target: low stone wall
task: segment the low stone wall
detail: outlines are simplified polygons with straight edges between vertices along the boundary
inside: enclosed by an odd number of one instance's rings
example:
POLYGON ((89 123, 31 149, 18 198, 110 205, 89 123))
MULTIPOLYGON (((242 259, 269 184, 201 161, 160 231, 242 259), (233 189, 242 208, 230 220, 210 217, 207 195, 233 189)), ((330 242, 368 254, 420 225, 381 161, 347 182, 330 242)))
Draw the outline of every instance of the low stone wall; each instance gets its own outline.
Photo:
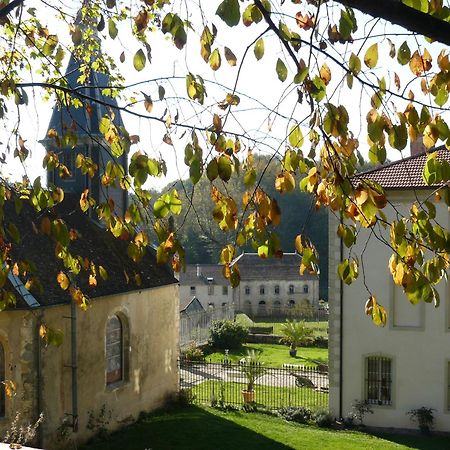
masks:
MULTIPOLYGON (((282 337, 277 335, 269 334, 271 335, 263 334, 255 334, 249 333, 246 341, 247 343, 264 344, 279 344, 282 337)), ((302 345, 302 347, 311 347, 328 348, 328 339, 324 338, 316 338, 310 342, 302 345)))

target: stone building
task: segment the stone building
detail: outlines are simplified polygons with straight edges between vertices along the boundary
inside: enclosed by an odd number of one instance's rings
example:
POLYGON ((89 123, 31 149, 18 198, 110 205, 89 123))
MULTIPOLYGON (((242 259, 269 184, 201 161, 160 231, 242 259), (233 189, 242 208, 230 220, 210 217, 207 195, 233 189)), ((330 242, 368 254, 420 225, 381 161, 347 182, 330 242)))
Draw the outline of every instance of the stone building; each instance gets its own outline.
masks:
MULTIPOLYGON (((330 243, 329 259, 330 263, 330 344, 329 349, 330 371, 330 407, 335 416, 342 417, 349 413, 355 400, 361 400, 370 404, 374 412, 365 416, 365 424, 376 427, 392 427, 402 429, 417 428, 417 424, 411 421, 406 412, 423 407, 434 409, 434 430, 450 432, 450 348, 449 344, 450 328, 450 301, 448 280, 442 280, 436 287, 442 303, 437 308, 422 301, 415 305, 408 300, 401 287, 395 285, 388 268, 388 260, 393 251, 383 240, 389 241, 389 229, 377 224, 373 230, 363 228, 359 230, 357 243, 351 251, 363 259, 365 276, 361 275, 350 285, 344 284, 337 276, 337 266, 344 257, 345 248, 335 232, 338 221, 330 214, 330 236, 336 236, 330 243), (368 296, 367 288, 371 290, 378 300, 387 309, 388 323, 384 328, 375 326, 364 313, 364 306, 368 296)), ((358 175, 356 182, 377 182, 383 187, 388 199, 388 204, 383 210, 387 221, 398 220, 399 215, 408 216, 412 202, 423 205, 425 200, 435 199, 434 193, 439 187, 425 184, 422 173, 427 159, 426 153, 417 153, 409 157, 358 175)), ((443 200, 434 204, 436 211, 436 222, 448 230, 450 223, 447 205, 443 200)), ((437 158, 450 162, 450 152, 444 148, 439 148, 437 158)))
POLYGON ((233 263, 238 263, 241 277, 240 285, 232 290, 228 280, 223 277, 221 265, 204 264, 188 265, 185 273, 180 273, 180 298, 187 296, 196 296, 205 308, 223 308, 228 305, 234 305, 235 311, 240 311, 253 316, 263 317, 274 316, 285 316, 295 313, 299 315, 302 309, 307 310, 318 308, 319 294, 319 276, 309 274, 299 275, 299 268, 301 261, 301 256, 294 253, 285 253, 282 258, 261 259, 256 253, 242 253, 233 263))
MULTIPOLYGON (((112 112, 117 105, 113 99, 102 96, 100 86, 108 85, 108 76, 91 72, 88 85, 80 90, 92 98, 101 99, 108 107, 92 102, 90 114, 82 97, 83 107, 78 109, 55 108, 49 127, 49 136, 58 135, 59 140, 47 138, 42 141, 48 152, 52 152, 65 163, 69 172, 63 178, 57 168, 49 172, 47 184, 62 187, 66 193, 64 201, 56 207, 43 209, 38 213, 28 204, 19 212, 14 208, 14 195, 3 204, 4 223, 15 223, 21 238, 16 242, 11 239, 12 257, 33 262, 29 273, 18 276, 9 271, 7 282, 17 296, 16 305, 0 313, 0 379, 13 381, 17 391, 14 397, 7 397, 3 388, 0 393, 0 431, 3 435, 17 411, 24 422, 34 422, 42 412, 45 420, 39 431, 39 444, 47 449, 73 447, 66 439, 82 442, 97 432, 100 425, 113 429, 136 419, 140 413, 160 406, 178 391, 177 363, 179 334, 178 282, 168 268, 156 264, 155 254, 149 248, 140 263, 134 263, 127 255, 128 242, 114 238, 100 223, 80 210, 80 195, 87 190, 98 203, 110 199, 109 205, 115 214, 122 215, 127 207, 127 192, 118 186, 104 187, 100 181, 107 162, 127 163, 126 149, 118 158, 111 155, 98 126, 99 119, 112 112), (75 282, 71 272, 55 254, 55 243, 45 231, 44 222, 60 228, 70 241, 69 248, 74 257, 71 264, 82 269, 75 282), (87 311, 81 310, 77 304, 82 298, 58 287, 57 276, 62 270, 90 300, 87 311), (90 158, 100 169, 92 178, 75 169, 74 162, 78 154, 90 158), (63 337, 61 346, 47 345, 40 336, 53 329, 53 337, 63 337), (91 263, 98 269, 102 265, 103 277, 97 273, 95 284, 88 276, 91 263), (77 133, 77 140, 67 138, 67 133, 77 133), (61 225, 60 218, 66 222, 67 228, 61 225)), ((71 58, 68 71, 68 85, 75 88, 83 64, 71 58)), ((114 119, 118 125, 122 122, 117 109, 114 119)))

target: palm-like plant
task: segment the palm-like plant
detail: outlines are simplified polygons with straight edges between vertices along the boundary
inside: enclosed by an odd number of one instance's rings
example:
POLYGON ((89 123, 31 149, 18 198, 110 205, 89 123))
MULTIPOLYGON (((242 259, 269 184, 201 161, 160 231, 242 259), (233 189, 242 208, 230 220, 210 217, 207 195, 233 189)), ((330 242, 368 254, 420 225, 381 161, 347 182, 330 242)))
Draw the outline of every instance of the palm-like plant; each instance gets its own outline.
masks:
POLYGON ((246 356, 241 360, 240 365, 240 369, 243 374, 246 378, 247 382, 247 392, 252 392, 254 389, 254 385, 257 379, 266 373, 266 369, 263 364, 260 360, 260 352, 251 349, 247 351, 246 356))
POLYGON ((285 343, 290 345, 290 355, 295 356, 298 347, 312 339, 313 330, 305 325, 304 321, 299 322, 286 320, 286 323, 283 324, 280 331, 281 331, 282 337, 281 342, 285 343))

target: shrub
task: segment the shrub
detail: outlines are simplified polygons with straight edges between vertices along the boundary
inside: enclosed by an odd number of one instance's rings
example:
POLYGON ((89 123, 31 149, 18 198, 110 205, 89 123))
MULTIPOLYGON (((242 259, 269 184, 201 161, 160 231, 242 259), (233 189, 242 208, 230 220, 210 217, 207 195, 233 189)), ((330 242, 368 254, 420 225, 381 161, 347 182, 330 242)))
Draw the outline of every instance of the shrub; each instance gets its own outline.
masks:
POLYGON ((187 360, 195 362, 204 360, 204 354, 201 348, 197 347, 196 343, 191 343, 186 349, 182 351, 182 357, 187 360))
POLYGON ((430 434, 434 424, 434 416, 433 414, 434 408, 421 407, 419 408, 410 410, 407 413, 412 421, 417 421, 419 426, 420 431, 424 434, 430 434))
POLYGON ((179 393, 178 394, 178 404, 181 406, 187 406, 191 405, 195 403, 196 397, 194 393, 193 395, 192 389, 180 389, 179 393))
POLYGON ((328 410, 323 409, 319 409, 312 414, 312 420, 320 427, 324 428, 329 427, 333 424, 334 420, 333 416, 331 414, 328 410))
POLYGON ((366 401, 362 400, 355 400, 352 405, 352 409, 348 416, 348 419, 352 418, 353 420, 357 420, 361 426, 362 424, 363 426, 363 421, 366 414, 371 413, 369 414, 373 414, 373 410, 371 405, 366 401))
POLYGON ((245 341, 248 335, 248 331, 247 328, 240 324, 229 320, 219 320, 213 322, 210 331, 210 345, 218 349, 238 349, 245 341))
POLYGON ((310 420, 312 415, 311 410, 305 407, 284 407, 279 410, 278 414, 286 420, 295 422, 300 423, 306 423, 310 420))

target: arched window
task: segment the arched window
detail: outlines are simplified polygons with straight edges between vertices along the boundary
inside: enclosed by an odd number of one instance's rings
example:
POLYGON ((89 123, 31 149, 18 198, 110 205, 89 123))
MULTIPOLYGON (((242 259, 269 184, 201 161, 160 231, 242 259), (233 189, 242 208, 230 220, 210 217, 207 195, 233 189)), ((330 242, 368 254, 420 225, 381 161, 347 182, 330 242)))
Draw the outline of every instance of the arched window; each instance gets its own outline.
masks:
POLYGON ((309 288, 307 284, 306 283, 303 287, 303 293, 307 293, 309 292, 309 288))
POLYGON ((290 284, 292 285, 289 285, 289 294, 294 294, 294 285, 290 284))
POLYGON ((279 285, 276 285, 274 288, 274 293, 278 295, 280 293, 280 289, 279 285))
POLYGON ((0 344, 0 383, 1 381, 0 390, 0 417, 5 417, 6 414, 5 387, 3 383, 5 380, 5 355, 4 348, 2 344, 0 344))
POLYGON ((295 307, 295 301, 291 299, 291 300, 288 301, 288 307, 291 308, 295 307))
POLYGON ((114 315, 108 320, 106 328, 106 384, 110 385, 124 380, 124 331, 122 322, 118 316, 114 315))
POLYGON ((266 304, 266 302, 264 300, 260 300, 262 301, 259 301, 259 305, 261 306, 265 306, 266 304))

